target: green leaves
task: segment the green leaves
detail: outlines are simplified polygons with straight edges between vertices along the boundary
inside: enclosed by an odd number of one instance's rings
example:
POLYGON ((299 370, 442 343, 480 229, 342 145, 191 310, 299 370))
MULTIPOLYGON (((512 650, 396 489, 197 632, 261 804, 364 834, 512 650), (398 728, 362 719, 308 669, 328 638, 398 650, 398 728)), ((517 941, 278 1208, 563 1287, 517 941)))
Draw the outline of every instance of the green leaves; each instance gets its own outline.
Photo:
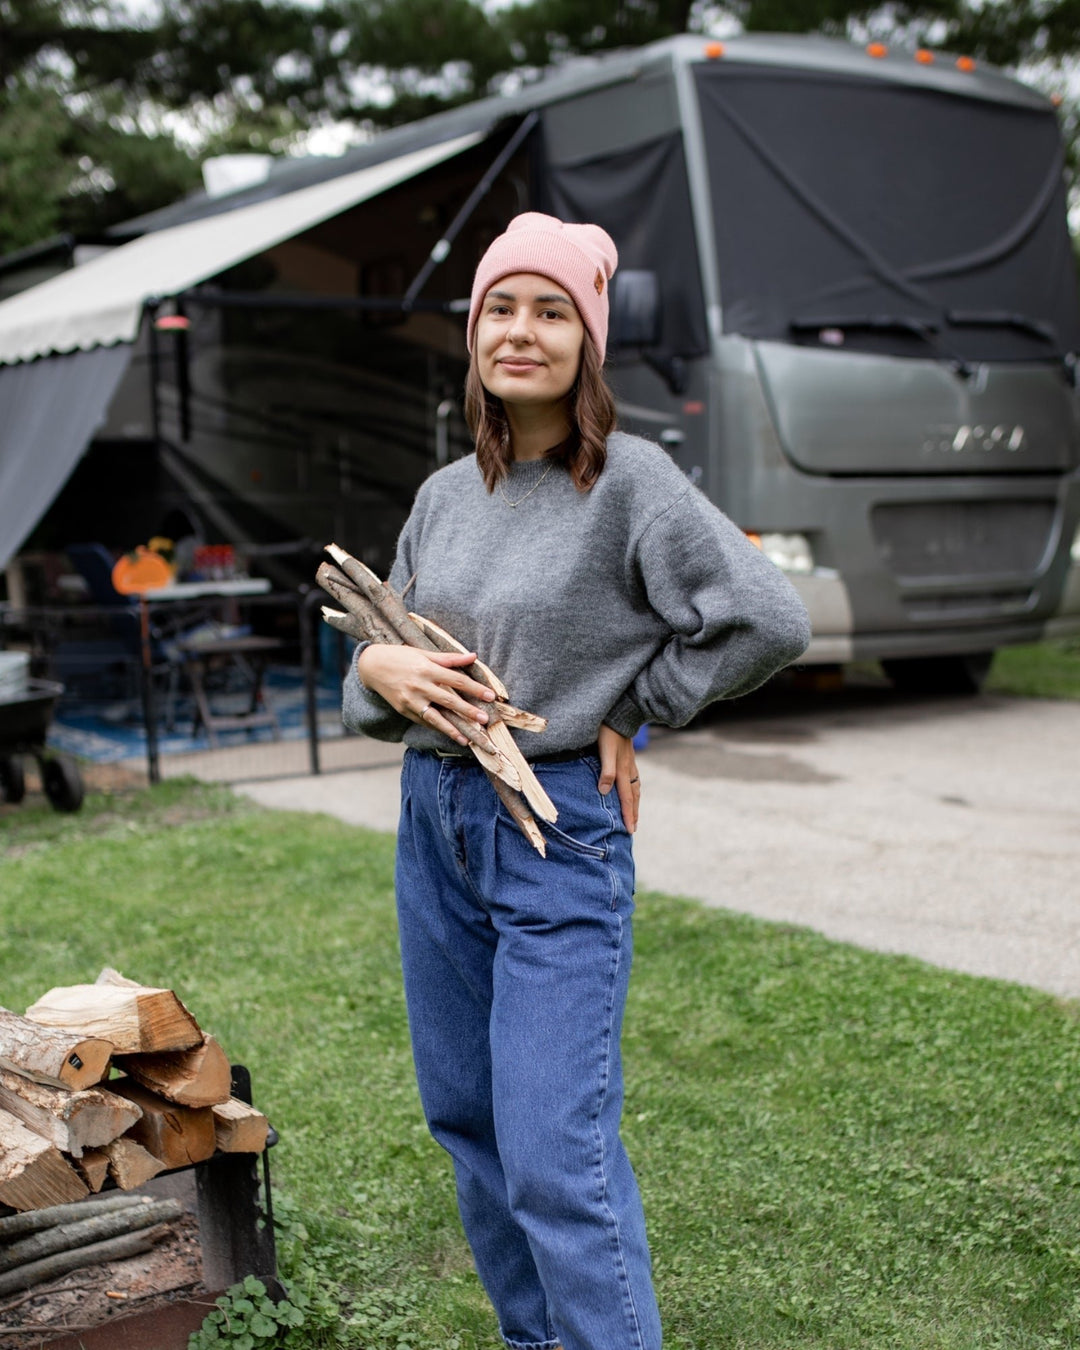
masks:
POLYGON ((296 1303, 286 1298, 276 1303, 268 1297, 265 1283, 250 1274, 241 1282, 235 1285, 216 1301, 216 1309, 207 1316, 202 1327, 189 1338, 189 1350, 251 1350, 281 1336, 280 1345, 286 1347, 296 1344, 287 1333, 306 1324, 306 1317, 296 1303))

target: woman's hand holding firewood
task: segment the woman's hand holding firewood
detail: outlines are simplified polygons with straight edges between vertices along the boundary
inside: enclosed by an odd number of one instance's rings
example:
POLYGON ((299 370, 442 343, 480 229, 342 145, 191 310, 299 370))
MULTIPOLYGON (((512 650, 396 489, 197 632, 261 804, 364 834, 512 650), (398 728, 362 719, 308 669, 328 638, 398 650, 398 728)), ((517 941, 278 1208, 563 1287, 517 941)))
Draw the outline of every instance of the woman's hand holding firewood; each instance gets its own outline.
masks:
POLYGON ((332 543, 327 549, 337 566, 323 563, 315 576, 320 586, 343 606, 344 611, 323 607, 323 619, 335 629, 371 643, 359 657, 357 669, 363 683, 386 699, 400 714, 444 734, 470 751, 482 765, 496 792, 532 846, 545 856, 545 840, 532 812, 553 823, 557 818, 557 810, 513 739, 509 727, 540 733, 547 725, 544 718, 513 706, 501 681, 482 661, 429 619, 407 612, 400 596, 360 562, 332 543))
POLYGON ((400 714, 446 735, 465 748, 471 742, 444 716, 444 709, 484 726, 489 722, 488 713, 466 699, 493 702, 497 697, 493 690, 471 678, 464 672, 477 660, 476 653, 430 652, 411 647, 373 643, 362 651, 358 660, 358 670, 362 684, 383 698, 400 714))

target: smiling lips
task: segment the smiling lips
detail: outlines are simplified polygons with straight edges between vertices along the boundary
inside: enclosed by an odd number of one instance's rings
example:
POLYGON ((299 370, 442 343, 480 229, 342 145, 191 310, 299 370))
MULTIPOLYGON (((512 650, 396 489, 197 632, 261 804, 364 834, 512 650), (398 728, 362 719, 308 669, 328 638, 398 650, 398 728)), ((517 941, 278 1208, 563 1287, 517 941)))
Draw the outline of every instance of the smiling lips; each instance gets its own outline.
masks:
POLYGON ((513 371, 524 371, 537 368, 542 364, 540 362, 524 357, 501 358, 496 364, 513 371))

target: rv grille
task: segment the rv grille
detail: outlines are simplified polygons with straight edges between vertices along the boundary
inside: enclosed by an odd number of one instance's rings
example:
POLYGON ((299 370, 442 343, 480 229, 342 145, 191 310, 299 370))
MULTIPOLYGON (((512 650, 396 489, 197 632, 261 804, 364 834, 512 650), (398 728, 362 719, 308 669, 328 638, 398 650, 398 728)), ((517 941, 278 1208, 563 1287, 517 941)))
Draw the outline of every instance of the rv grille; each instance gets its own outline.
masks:
POLYGON ((1031 574, 1037 571, 1051 543, 1056 505, 1053 500, 971 501, 879 504, 871 512, 872 529, 878 549, 889 568, 898 578, 944 578, 1031 574))

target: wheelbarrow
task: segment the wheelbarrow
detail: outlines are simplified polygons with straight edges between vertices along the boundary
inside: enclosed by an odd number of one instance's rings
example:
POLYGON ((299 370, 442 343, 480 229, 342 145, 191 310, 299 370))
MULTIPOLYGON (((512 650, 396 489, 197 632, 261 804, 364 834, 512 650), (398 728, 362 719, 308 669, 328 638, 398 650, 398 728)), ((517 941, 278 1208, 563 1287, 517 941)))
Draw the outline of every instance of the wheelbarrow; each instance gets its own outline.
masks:
POLYGON ((47 749, 46 738, 55 703, 65 688, 57 682, 29 679, 24 693, 0 701, 0 800, 12 803, 20 802, 25 794, 24 756, 31 755, 36 759, 45 796, 56 811, 75 812, 82 806, 84 787, 78 766, 69 758, 47 749))

